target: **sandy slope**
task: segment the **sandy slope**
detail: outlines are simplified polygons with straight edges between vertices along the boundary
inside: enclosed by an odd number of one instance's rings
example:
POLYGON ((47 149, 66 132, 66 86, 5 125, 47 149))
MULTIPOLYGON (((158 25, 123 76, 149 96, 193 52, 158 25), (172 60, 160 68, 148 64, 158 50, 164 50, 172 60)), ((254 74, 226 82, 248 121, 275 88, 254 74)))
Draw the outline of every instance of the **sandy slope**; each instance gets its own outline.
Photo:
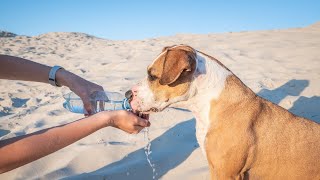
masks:
MULTIPOLYGON (((100 84, 107 90, 124 92, 146 75, 146 67, 157 55, 164 46, 183 43, 188 44, 219 59, 246 83, 251 88, 260 95, 284 107, 297 114, 320 122, 320 23, 308 27, 283 30, 262 31, 199 35, 181 34, 170 37, 164 37, 132 41, 116 41, 101 39, 81 33, 50 33, 33 37, 20 36, 0 38, 0 53, 22 57, 50 65, 60 65, 73 72, 87 79, 100 84)), ((126 179, 152 179, 152 171, 147 162, 144 150, 147 140, 143 133, 136 135, 128 135, 118 130, 110 128, 105 128, 57 152, 39 160, 7 173, 0 175, 0 179, 28 179, 37 178, 48 179, 67 178, 126 179)), ((0 80, 0 135, 2 139, 25 134, 73 121, 83 117, 68 112, 62 108, 63 99, 61 95, 67 88, 53 88, 48 85, 37 83, 0 80)), ((202 155, 195 138, 195 121, 189 112, 168 109, 161 113, 151 116, 152 125, 149 136, 152 142, 151 162, 155 164, 157 174, 155 179, 175 179, 179 178, 190 179, 208 179, 206 161, 202 155)))

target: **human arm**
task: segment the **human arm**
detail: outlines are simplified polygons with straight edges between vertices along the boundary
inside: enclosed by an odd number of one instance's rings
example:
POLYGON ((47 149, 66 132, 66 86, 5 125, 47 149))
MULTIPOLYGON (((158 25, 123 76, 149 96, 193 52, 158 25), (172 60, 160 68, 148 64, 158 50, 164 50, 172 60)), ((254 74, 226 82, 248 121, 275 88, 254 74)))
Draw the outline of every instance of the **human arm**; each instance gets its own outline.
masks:
POLYGON ((110 126, 120 129, 129 133, 137 133, 145 127, 150 126, 150 122, 148 120, 140 118, 132 113, 127 111, 122 110, 120 111, 104 111, 68 124, 47 129, 42 130, 31 134, 12 138, 0 141, 0 174, 24 165, 52 153, 77 141, 102 128, 110 126))
MULTIPOLYGON (((52 67, 17 57, 5 55, 0 55, 0 79, 16 80, 31 81, 46 83, 48 83, 48 76, 50 71, 52 67)), ((92 92, 97 91, 103 91, 102 87, 94 83, 88 81, 68 71, 63 69, 59 69, 56 74, 56 80, 59 85, 69 87, 71 91, 75 92, 82 100, 85 108, 89 114, 94 114, 94 106, 90 102, 89 97, 92 92)))

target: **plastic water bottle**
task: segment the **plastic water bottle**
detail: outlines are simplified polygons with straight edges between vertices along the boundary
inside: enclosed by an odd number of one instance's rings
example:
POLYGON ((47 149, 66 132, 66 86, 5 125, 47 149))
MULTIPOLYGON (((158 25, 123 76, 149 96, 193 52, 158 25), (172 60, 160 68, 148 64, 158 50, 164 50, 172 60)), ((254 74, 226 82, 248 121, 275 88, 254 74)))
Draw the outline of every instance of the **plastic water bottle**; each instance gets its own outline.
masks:
MULTIPOLYGON (((90 95, 90 102, 93 107, 94 107, 94 112, 92 113, 97 113, 101 111, 126 110, 131 110, 131 108, 129 100, 131 98, 125 98, 122 94, 115 92, 100 91, 96 91, 90 95)), ((64 104, 63 102, 63 107, 73 113, 87 114, 82 101, 80 97, 75 94, 74 92, 71 92, 64 95, 63 96, 65 100, 64 104)))

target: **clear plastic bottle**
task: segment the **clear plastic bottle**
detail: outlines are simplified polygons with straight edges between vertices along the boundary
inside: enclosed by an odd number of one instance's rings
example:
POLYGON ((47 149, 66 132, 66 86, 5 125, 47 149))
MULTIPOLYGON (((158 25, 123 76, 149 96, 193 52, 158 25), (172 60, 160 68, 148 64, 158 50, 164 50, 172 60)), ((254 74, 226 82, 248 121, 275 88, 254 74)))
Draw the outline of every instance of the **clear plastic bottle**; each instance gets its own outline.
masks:
MULTIPOLYGON (((125 98, 122 94, 115 92, 100 91, 96 91, 90 95, 90 102, 93 106, 94 108, 94 112, 92 113, 96 113, 102 111, 124 110, 131 110, 130 101, 129 103, 129 98, 125 98)), ((83 105, 83 103, 80 97, 75 94, 74 92, 71 92, 64 95, 63 96, 65 100, 64 104, 63 102, 63 107, 71 112, 76 113, 85 114, 87 113, 83 105)))

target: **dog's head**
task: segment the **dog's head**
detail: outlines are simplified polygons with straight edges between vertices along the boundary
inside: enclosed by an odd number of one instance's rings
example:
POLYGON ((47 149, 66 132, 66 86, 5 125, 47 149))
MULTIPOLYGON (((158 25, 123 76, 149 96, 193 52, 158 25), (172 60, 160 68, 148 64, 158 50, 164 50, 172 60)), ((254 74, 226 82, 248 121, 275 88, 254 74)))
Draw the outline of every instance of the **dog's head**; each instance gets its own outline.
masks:
POLYGON ((145 112, 154 112, 161 111, 168 106, 178 102, 187 100, 191 96, 191 92, 190 90, 192 85, 193 77, 196 67, 196 51, 189 46, 185 45, 181 45, 177 46, 165 47, 160 54, 154 61, 151 65, 148 66, 147 70, 148 76, 132 88, 133 96, 131 103, 133 109, 138 111, 145 112))

